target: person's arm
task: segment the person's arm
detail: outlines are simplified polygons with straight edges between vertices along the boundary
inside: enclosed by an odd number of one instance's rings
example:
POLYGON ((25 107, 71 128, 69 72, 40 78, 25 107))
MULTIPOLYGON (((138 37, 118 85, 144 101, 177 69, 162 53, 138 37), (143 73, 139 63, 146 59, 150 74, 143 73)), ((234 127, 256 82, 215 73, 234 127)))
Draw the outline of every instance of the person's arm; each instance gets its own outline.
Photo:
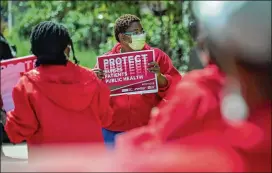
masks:
POLYGON ((163 106, 159 108, 154 108, 151 112, 151 118, 147 126, 135 129, 128 132, 119 136, 119 139, 117 138, 116 146, 121 148, 127 145, 133 145, 146 150, 154 147, 161 142, 164 142, 170 139, 174 138, 178 138, 183 135, 186 135, 186 133, 190 133, 197 127, 201 127, 203 121, 201 117, 208 109, 205 102, 209 100, 203 100, 205 97, 205 91, 195 85, 191 82, 182 81, 177 87, 171 99, 168 103, 163 106))
POLYGON ((99 118, 101 122, 102 127, 106 127, 110 125, 112 122, 113 111, 110 105, 110 91, 108 87, 101 81, 100 80, 98 81, 99 85, 99 92, 97 96, 98 102, 98 108, 99 109, 95 110, 99 112, 99 118))
POLYGON ((161 98, 164 98, 170 90, 171 89, 173 88, 174 89, 177 84, 181 79, 182 78, 181 75, 178 70, 174 67, 170 58, 168 55, 159 49, 154 49, 155 53, 155 55, 159 56, 157 62, 154 62, 150 63, 150 65, 149 70, 157 74, 157 77, 159 89, 159 93, 158 93, 161 98))
POLYGON ((193 140, 189 143, 179 143, 163 145, 159 145, 156 150, 152 151, 152 153, 135 149, 136 148, 127 150, 125 149, 119 149, 125 153, 126 153, 125 157, 120 157, 117 162, 123 163, 118 171, 120 172, 128 170, 134 172, 200 172, 242 172, 246 171, 246 165, 243 159, 239 153, 229 146, 211 142, 208 144, 203 144, 199 141, 204 138, 207 137, 212 140, 218 140, 218 138, 209 138, 209 136, 203 135, 201 136, 195 136, 193 140), (126 160, 130 155, 132 162, 126 162, 126 160))
POLYGON ((7 113, 7 117, 5 126, 5 130, 9 138, 12 143, 19 143, 32 137, 33 134, 38 130, 39 126, 39 124, 33 108, 30 102, 29 97, 27 90, 24 85, 24 81, 27 78, 23 77, 22 77, 19 82, 15 87, 12 94, 15 108, 11 111, 7 113))

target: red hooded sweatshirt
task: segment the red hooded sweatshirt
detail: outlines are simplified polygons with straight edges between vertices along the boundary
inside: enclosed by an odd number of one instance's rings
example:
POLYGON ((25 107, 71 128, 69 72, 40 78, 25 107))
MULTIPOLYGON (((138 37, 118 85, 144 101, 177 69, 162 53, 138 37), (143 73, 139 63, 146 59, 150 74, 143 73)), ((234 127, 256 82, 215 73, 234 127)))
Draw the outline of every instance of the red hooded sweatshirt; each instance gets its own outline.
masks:
MULTIPOLYGON (((111 97, 110 102, 112 108, 114 112, 112 124, 105 128, 112 131, 126 131, 142 126, 147 125, 150 118, 150 113, 152 108, 156 106, 161 102, 171 89, 175 87, 177 83, 182 79, 180 74, 173 65, 168 55, 161 50, 157 48, 153 48, 146 44, 142 50, 149 50, 153 49, 155 52, 155 61, 159 64, 161 72, 167 79, 169 84, 163 88, 159 88, 159 92, 156 94, 145 94, 127 95, 117 96, 111 97)), ((111 51, 106 54, 107 55, 120 53, 121 45, 119 42, 111 51)))
POLYGON ((13 91, 13 97, 15 109, 8 113, 5 129, 12 143, 19 143, 26 139, 30 154, 32 146, 39 146, 43 144, 66 143, 76 143, 103 142, 101 128, 110 124, 112 120, 112 111, 109 105, 109 98, 110 92, 107 86, 100 81, 93 72, 75 64, 68 62, 67 66, 41 66, 24 74, 20 79, 13 91))
MULTIPOLYGON (((176 91, 172 94, 172 99, 167 105, 156 111, 149 125, 138 129, 135 129, 125 134, 120 135, 117 139, 116 147, 121 150, 130 147, 132 154, 135 148, 146 151, 151 151, 161 144, 171 142, 178 144, 187 145, 188 147, 197 146, 204 149, 206 145, 213 145, 224 149, 230 148, 234 151, 234 155, 227 152, 228 158, 225 162, 231 162, 235 154, 242 159, 242 163, 237 163, 234 167, 240 167, 243 165, 244 169, 249 172, 271 172, 271 101, 257 106, 251 109, 248 120, 235 126, 228 124, 222 117, 220 110, 220 105, 219 94, 224 82, 224 75, 218 72, 216 66, 211 65, 202 70, 194 71, 186 75, 178 86, 176 91), (202 76, 202 80, 196 76, 202 76)), ((180 171, 189 171, 193 168, 198 171, 202 170, 201 166, 205 165, 210 166, 209 161, 218 159, 213 154, 201 162, 188 162, 188 165, 181 168, 176 167, 180 171)), ((156 164, 152 163, 150 166, 144 165, 151 169, 156 164)), ((217 163, 219 167, 222 167, 217 163)))
POLYGON ((152 150, 143 150, 136 147, 124 147, 119 149, 119 153, 123 152, 127 153, 126 157, 117 159, 117 161, 122 163, 120 171, 128 171, 138 172, 142 171, 147 172, 174 172, 172 171, 181 172, 271 172, 271 101, 257 106, 253 109, 252 108, 248 119, 241 123, 237 124, 230 124, 226 121, 222 119, 219 107, 215 110, 209 113, 206 119, 206 127, 205 127, 197 132, 170 142, 167 144, 153 143, 152 150), (126 163, 126 158, 133 158, 138 161, 126 163), (170 144, 174 147, 172 151, 166 146, 170 144), (180 148, 180 150, 175 149, 180 148))
POLYGON ((219 106, 219 95, 224 83, 224 75, 215 64, 211 64, 204 68, 204 69, 192 71, 185 75, 178 85, 175 91, 169 94, 170 99, 167 104, 165 104, 153 111, 151 115, 152 117, 148 125, 139 129, 135 129, 125 134, 120 135, 116 145, 120 145, 125 148, 130 142, 130 145, 138 145, 142 142, 143 146, 145 142, 165 141, 178 139, 181 137, 194 133, 203 128, 207 113, 219 106))

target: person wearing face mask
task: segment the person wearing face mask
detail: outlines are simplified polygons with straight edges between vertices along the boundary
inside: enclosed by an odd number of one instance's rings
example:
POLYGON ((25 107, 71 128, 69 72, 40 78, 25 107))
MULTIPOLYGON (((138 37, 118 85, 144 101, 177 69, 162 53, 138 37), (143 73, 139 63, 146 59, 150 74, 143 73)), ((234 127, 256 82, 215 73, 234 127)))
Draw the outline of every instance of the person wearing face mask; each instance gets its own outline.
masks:
MULTIPOLYGON (((114 110, 113 121, 110 125, 103 129, 103 133, 105 142, 110 143, 114 143, 115 135, 132 129, 146 125, 149 121, 151 109, 159 104, 165 97, 172 87, 173 89, 177 83, 181 80, 181 75, 173 65, 168 55, 161 50, 157 48, 153 48, 149 46, 146 42, 146 34, 144 30, 140 20, 137 16, 129 14, 125 14, 116 20, 114 29, 115 37, 118 42, 113 48, 110 52, 106 53, 106 55, 128 52, 143 50, 149 50, 153 49, 155 53, 155 62, 151 62, 148 69, 149 71, 157 74, 158 84, 159 88, 159 92, 155 94, 148 94, 126 95, 111 97, 110 101, 112 109, 114 110)), ((99 78, 102 78, 104 74, 100 69, 96 69, 94 70, 99 78)))
POLYGON ((199 59, 204 67, 204 69, 193 70, 184 75, 182 81, 179 82, 176 88, 169 96, 169 101, 164 105, 157 108, 152 112, 150 121, 147 126, 131 130, 130 132, 118 136, 116 144, 117 148, 122 148, 127 146, 143 147, 148 146, 150 149, 158 143, 167 143, 194 133, 205 128, 207 119, 209 119, 209 114, 206 114, 218 107, 220 103, 220 94, 225 81, 225 75, 219 67, 214 57, 205 46, 204 41, 206 37, 206 34, 200 26, 195 23, 194 26, 200 30, 192 35, 196 43, 196 49, 199 59))
POLYGON ((5 124, 5 129, 9 138, 12 143, 19 143, 23 141, 27 142, 30 160, 34 158, 36 154, 35 150, 37 146, 41 147, 50 144, 98 143, 103 143, 103 138, 101 128, 110 124, 112 119, 112 111, 109 105, 110 90, 102 81, 97 78, 94 72, 78 65, 78 62, 74 54, 73 43, 67 29, 63 25, 50 21, 46 21, 40 23, 34 27, 30 36, 31 46, 31 50, 37 58, 36 64, 36 68, 23 74, 14 88, 12 93, 15 109, 7 113, 7 118, 5 124), (71 47, 75 64, 68 59, 71 47))

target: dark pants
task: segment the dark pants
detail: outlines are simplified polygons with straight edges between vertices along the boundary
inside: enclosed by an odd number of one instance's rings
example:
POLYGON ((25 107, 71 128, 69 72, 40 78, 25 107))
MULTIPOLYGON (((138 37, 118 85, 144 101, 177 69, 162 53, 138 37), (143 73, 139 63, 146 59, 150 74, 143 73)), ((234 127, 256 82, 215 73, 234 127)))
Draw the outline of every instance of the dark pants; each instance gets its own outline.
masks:
POLYGON ((116 134, 117 135, 122 133, 124 132, 118 132, 112 131, 102 128, 102 131, 104 139, 105 144, 110 147, 114 147, 115 141, 116 134))
POLYGON ((6 143, 10 143, 10 141, 4 129, 4 127, 1 123, 1 131, 2 129, 1 134, 1 142, 6 143))

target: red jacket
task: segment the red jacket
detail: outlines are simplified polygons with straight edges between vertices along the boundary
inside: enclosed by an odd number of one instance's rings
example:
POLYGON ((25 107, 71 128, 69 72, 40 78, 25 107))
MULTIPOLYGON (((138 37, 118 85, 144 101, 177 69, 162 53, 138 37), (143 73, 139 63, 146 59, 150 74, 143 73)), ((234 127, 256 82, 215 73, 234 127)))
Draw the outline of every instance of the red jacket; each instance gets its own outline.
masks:
POLYGON ((167 148, 165 144, 162 145, 156 144, 156 150, 151 151, 152 153, 136 149, 138 148, 121 148, 119 150, 127 153, 126 157, 117 160, 122 163, 121 167, 119 171, 128 171, 138 172, 142 171, 147 172, 156 172, 160 171, 167 172, 175 171, 182 172, 271 172, 271 101, 268 102, 257 106, 252 110, 247 120, 240 124, 233 125, 229 124, 218 116, 221 114, 219 108, 212 112, 207 119, 206 127, 195 133, 171 142, 169 143, 177 148, 171 149, 167 148), (132 158, 136 161, 126 163, 126 158, 132 158))
POLYGON ((216 65, 209 65, 203 69, 192 71, 185 75, 178 85, 175 91, 169 94, 170 99, 167 104, 163 105, 155 111, 153 112, 149 125, 140 129, 135 129, 127 133, 120 136, 120 139, 117 139, 117 148, 119 144, 123 147, 129 143, 135 143, 135 145, 144 144, 145 140, 149 142, 153 142, 173 140, 193 133, 203 129, 207 113, 208 112, 218 107, 219 103, 220 91, 224 83, 224 76, 216 65))
MULTIPOLYGON (((271 101, 256 107, 252 110, 248 120, 241 124, 232 126, 217 116, 220 114, 220 109, 216 109, 209 117, 216 116, 214 120, 210 125, 213 124, 214 128, 205 128, 199 132, 189 135, 178 140, 172 141, 168 144, 156 145, 156 149, 150 152, 139 150, 135 147, 131 149, 127 147, 121 148, 118 151, 105 153, 100 148, 90 148, 77 157, 78 162, 74 162, 70 157, 63 157, 67 152, 63 147, 55 153, 54 160, 43 158, 51 162, 47 162, 42 160, 41 163, 45 163, 44 168, 51 169, 50 171, 65 171, 65 169, 99 172, 271 172, 271 101), (86 156, 89 160, 93 160, 96 162, 86 162, 86 156), (89 156, 84 155, 89 153, 89 156)), ((82 150, 82 146, 80 148, 74 151, 82 150)), ((73 151, 70 148, 68 151, 73 151)), ((49 171, 45 169, 44 171, 49 171)))
MULTIPOLYGON (((163 88, 159 88, 159 92, 156 94, 147 94, 139 95, 141 94, 133 95, 127 95, 117 96, 111 97, 110 102, 112 108, 114 112, 112 124, 106 128, 113 131, 127 131, 137 127, 147 125, 150 118, 150 112, 152 108, 158 105, 167 94, 170 89, 174 87, 181 79, 180 73, 176 70, 167 54, 166 54, 161 50, 157 48, 152 48, 146 44, 142 50, 147 50, 154 49, 155 53, 155 60, 159 63, 162 74, 166 77, 168 81, 168 85, 163 88)), ((107 53, 107 55, 112 54, 120 53, 121 45, 118 43, 111 51, 107 53)))
POLYGON ((8 113, 5 129, 12 143, 19 143, 26 139, 30 152, 32 145, 36 145, 60 143, 102 142, 103 140, 101 128, 110 124, 112 120, 112 111, 109 106, 109 96, 110 92, 107 86, 100 81, 93 72, 75 64, 68 62, 67 66, 41 66, 24 74, 20 79, 13 91, 13 97, 15 109, 8 113))
MULTIPOLYGON (((222 118, 219 105, 220 99, 219 93, 224 83, 224 79, 223 74, 213 75, 212 71, 216 72, 216 67, 209 66, 203 70, 195 71, 185 76, 178 86, 176 91, 172 96, 172 100, 165 106, 154 113, 153 117, 148 126, 133 130, 125 134, 120 135, 117 139, 117 144, 118 149, 124 148, 128 149, 128 145, 133 151, 136 148, 146 151, 150 149, 154 150, 158 146, 170 140, 174 143, 185 145, 189 147, 196 145, 205 148, 206 145, 212 145, 225 148, 229 148, 242 159, 242 163, 238 163, 235 167, 239 167, 243 166, 246 171, 253 172, 267 172, 271 171, 271 101, 257 106, 250 109, 251 111, 247 121, 237 126, 231 126, 222 118), (198 73, 202 76, 202 80, 195 80, 198 73), (191 83, 195 81, 195 84, 191 83)), ((189 165, 179 168, 179 171, 190 171, 191 168, 197 168, 203 166, 202 163, 210 167, 209 160, 217 160, 216 155, 208 155, 203 162, 188 162, 189 165)), ((227 162, 231 162, 233 155, 229 154, 227 162)))
POLYGON ((138 150, 134 148, 131 150, 121 152, 122 149, 119 150, 119 157, 115 158, 115 162, 112 163, 117 170, 112 170, 110 171, 127 172, 244 172, 245 169, 243 159, 233 148, 228 145, 224 144, 224 140, 217 134, 213 134, 213 132, 206 133, 196 134, 189 139, 185 139, 181 142, 177 141, 171 144, 157 145, 156 149, 151 152, 145 152, 142 150, 138 150), (203 137, 207 139, 208 143, 203 143, 203 137), (121 155, 122 152, 126 154, 121 155), (128 162, 128 158, 130 158, 128 162))

